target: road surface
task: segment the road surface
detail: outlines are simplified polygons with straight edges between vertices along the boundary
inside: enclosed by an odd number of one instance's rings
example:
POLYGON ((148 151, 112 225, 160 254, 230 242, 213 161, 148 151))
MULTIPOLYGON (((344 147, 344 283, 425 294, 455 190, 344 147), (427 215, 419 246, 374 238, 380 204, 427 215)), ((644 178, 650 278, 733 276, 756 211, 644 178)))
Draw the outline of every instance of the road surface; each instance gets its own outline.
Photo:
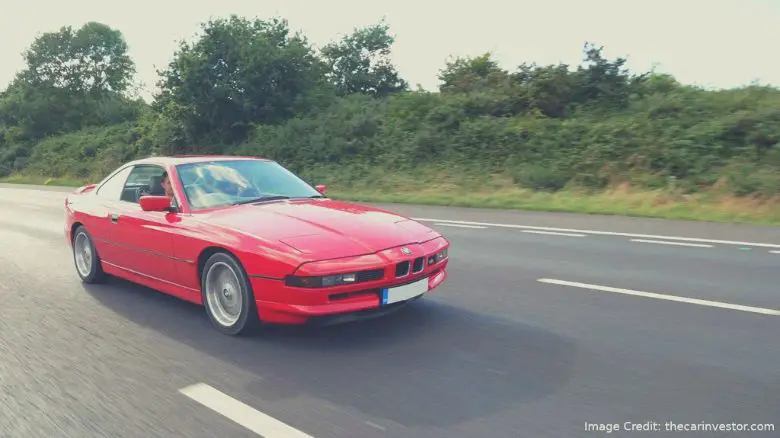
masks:
POLYGON ((445 233, 452 243, 449 281, 425 299, 399 313, 383 319, 322 330, 280 328, 252 338, 229 338, 212 330, 201 308, 119 280, 98 287, 80 284, 62 233, 64 191, 2 186, 0 196, 0 437, 121 437, 412 438, 660 436, 780 437, 780 230, 771 228, 606 217, 390 205, 390 209, 419 219, 445 233), (707 432, 682 430, 707 424, 759 430, 707 432))

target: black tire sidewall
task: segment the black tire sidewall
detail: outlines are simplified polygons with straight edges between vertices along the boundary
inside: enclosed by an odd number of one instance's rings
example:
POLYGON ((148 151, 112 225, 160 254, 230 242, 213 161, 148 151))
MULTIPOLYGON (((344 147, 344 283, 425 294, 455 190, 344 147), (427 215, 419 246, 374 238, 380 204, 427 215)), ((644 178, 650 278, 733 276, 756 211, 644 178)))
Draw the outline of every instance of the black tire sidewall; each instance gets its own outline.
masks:
POLYGON ((224 252, 218 252, 209 257, 204 266, 201 276, 201 297, 209 319, 213 326, 222 333, 230 335, 236 335, 241 334, 255 327, 258 317, 256 311, 256 305, 253 291, 247 275, 239 262, 232 256, 224 252), (230 266, 238 276, 239 283, 242 289, 242 309, 239 318, 232 326, 226 327, 222 325, 214 318, 206 296, 206 279, 209 271, 213 265, 218 262, 223 262, 230 266))

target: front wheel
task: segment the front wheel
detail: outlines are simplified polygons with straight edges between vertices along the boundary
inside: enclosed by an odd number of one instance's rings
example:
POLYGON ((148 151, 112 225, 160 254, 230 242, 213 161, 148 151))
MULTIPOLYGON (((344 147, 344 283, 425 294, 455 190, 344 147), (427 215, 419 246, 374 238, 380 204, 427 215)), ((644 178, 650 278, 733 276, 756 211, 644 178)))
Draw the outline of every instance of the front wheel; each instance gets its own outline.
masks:
POLYGON ((102 282, 105 278, 105 274, 95 247, 92 242, 91 237, 83 226, 79 226, 74 234, 72 247, 74 261, 78 275, 84 283, 91 284, 102 282))
POLYGON ((222 333, 233 336, 250 332, 258 326, 259 322, 254 295, 247 277, 241 266, 235 258, 223 252, 219 252, 210 256, 204 267, 201 278, 202 299, 208 316, 213 326, 222 333))

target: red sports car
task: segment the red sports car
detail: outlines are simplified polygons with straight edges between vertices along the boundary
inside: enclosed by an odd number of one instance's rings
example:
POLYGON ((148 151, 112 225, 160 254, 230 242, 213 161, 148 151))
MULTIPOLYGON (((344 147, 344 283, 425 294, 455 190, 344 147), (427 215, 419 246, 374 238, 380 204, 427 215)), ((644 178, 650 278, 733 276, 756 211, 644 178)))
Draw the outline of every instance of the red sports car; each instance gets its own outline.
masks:
POLYGON ((389 313, 439 286, 446 279, 449 242, 441 234, 411 219, 378 209, 326 198, 326 185, 314 188, 276 162, 261 158, 225 156, 150 157, 122 165, 98 184, 86 185, 65 197, 65 235, 72 250, 77 273, 85 283, 99 282, 107 273, 204 306, 212 324, 224 334, 235 335, 264 324, 336 323, 389 313))

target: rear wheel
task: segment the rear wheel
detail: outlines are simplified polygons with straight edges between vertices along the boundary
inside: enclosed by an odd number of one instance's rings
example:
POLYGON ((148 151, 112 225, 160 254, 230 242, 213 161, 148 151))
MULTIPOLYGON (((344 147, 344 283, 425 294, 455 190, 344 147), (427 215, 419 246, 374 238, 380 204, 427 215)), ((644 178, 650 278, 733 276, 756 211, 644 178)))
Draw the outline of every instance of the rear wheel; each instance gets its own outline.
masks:
POLYGON ((102 282, 106 276, 102 268, 99 256, 95 247, 89 234, 83 226, 79 226, 74 233, 73 242, 73 255, 77 273, 82 281, 82 282, 90 284, 102 282))
POLYGON ((218 252, 209 257, 205 264, 201 277, 202 299, 208 316, 213 326, 222 333, 232 336, 249 333, 258 327, 260 322, 258 317, 254 295, 247 276, 240 264, 233 256, 223 252, 218 252))

